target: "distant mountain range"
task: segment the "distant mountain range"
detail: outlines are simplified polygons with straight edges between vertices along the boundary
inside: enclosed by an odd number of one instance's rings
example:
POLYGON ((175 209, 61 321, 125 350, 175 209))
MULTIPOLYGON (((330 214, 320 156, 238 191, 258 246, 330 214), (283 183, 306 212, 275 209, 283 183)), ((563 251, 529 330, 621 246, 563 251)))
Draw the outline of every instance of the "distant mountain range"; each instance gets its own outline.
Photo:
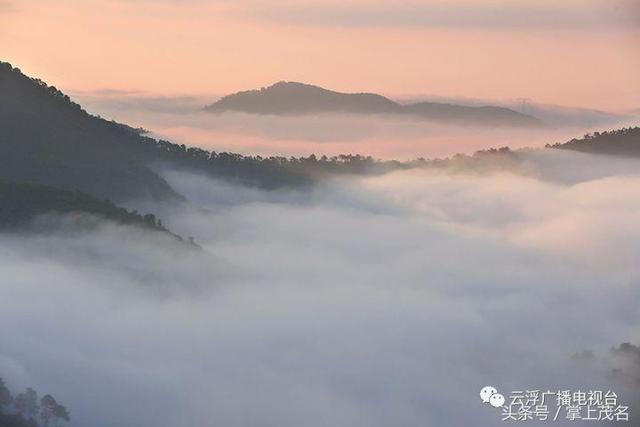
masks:
POLYGON ((161 166, 199 170, 213 177, 225 179, 247 185, 270 188, 311 183, 310 179, 299 171, 284 167, 282 158, 265 159, 230 153, 217 153, 152 138, 129 126, 89 114, 62 92, 40 80, 28 77, 8 63, 0 62, 0 181, 40 184, 62 189, 82 192, 101 200, 108 199, 118 203, 134 204, 143 200, 164 201, 180 201, 185 200, 153 168, 161 166))
POLYGON ((576 127, 593 129, 595 127, 610 127, 619 126, 636 121, 638 118, 630 114, 620 114, 604 111, 582 108, 532 103, 528 103, 523 111, 527 114, 537 118, 554 127, 576 127))
POLYGON ((217 113, 228 111, 241 112, 252 114, 293 115, 323 113, 384 114, 401 115, 430 121, 452 123, 461 125, 540 128, 545 126, 544 122, 536 118, 507 108, 494 106, 468 106, 431 102, 423 102, 408 104, 401 104, 383 96, 371 93, 342 93, 307 84, 283 81, 262 89, 244 91, 229 95, 206 107, 206 111, 217 113))
MULTIPOLYGON (((69 213, 82 212, 107 218, 113 221, 168 232, 152 215, 142 215, 119 207, 114 203, 124 203, 128 206, 139 207, 148 199, 177 203, 186 201, 157 172, 158 168, 168 167, 193 171, 235 183, 269 189, 312 185, 324 176, 342 174, 365 175, 415 167, 446 167, 452 159, 417 160, 413 162, 381 161, 360 155, 347 155, 298 158, 247 156, 234 153, 216 152, 154 139, 129 126, 90 115, 59 90, 37 79, 30 78, 9 64, 0 62, 0 226, 11 227, 47 212, 69 213)), ((337 99, 344 111, 378 113, 396 112, 399 104, 378 95, 366 94, 341 94, 299 84, 281 83, 275 87, 228 97, 209 107, 214 111, 227 104, 236 104, 238 100, 258 98, 260 102, 251 104, 254 112, 278 111, 282 114, 324 111, 334 111, 337 99), (279 89, 316 93, 315 97, 284 97, 284 101, 271 105, 264 100, 274 98, 263 94, 282 93, 279 89), (295 98, 297 104, 287 101, 295 98)), ((553 147, 594 153, 630 156, 640 156, 640 128, 628 128, 622 130, 592 134, 553 147)), ((439 114, 449 117, 448 107, 444 104, 418 103, 400 107, 405 113, 435 117, 439 114)), ((498 155, 510 160, 509 150, 488 150, 458 163, 465 167, 486 157, 498 155)), ((464 107, 476 112, 487 111, 482 107, 464 107)), ((462 107, 452 106, 457 115, 462 107)))
POLYGON ((86 213, 120 223, 171 234, 151 215, 143 215, 118 207, 115 203, 141 207, 147 200, 181 203, 185 200, 153 169, 159 165, 200 171, 211 176, 249 185, 270 188, 288 185, 306 185, 312 181, 300 172, 282 166, 282 159, 266 160, 229 153, 217 153, 151 138, 141 134, 140 130, 89 114, 62 92, 38 79, 30 78, 8 63, 0 62, 0 228, 21 227, 40 215, 48 213, 86 213))

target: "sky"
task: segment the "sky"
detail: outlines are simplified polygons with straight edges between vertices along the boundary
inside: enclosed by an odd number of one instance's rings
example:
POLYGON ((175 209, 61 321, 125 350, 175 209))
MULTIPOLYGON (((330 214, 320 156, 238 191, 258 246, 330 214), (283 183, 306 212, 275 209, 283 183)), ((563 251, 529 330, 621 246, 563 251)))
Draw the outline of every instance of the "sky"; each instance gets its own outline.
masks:
POLYGON ((640 9, 637 0, 514 0, 433 0, 413 1, 369 0, 341 1, 245 0, 0 0, 0 58, 67 91, 208 95, 222 95, 236 91, 265 86, 280 80, 303 81, 342 91, 369 91, 397 97, 423 95, 507 100, 527 97, 537 102, 628 112, 640 108, 640 79, 636 78, 640 60, 640 9))
MULTIPOLYGON (((156 214, 171 231, 194 238, 203 251, 189 251, 168 236, 75 214, 38 217, 34 227, 51 233, 0 233, 0 373, 14 393, 29 387, 54 395, 70 409, 73 426, 119 427, 256 426, 355 427, 504 426, 498 412, 481 404, 477 391, 490 383, 505 391, 523 389, 557 390, 614 387, 637 412, 638 364, 620 371, 633 387, 608 376, 617 366, 608 349, 623 342, 640 342, 640 249, 640 160, 557 150, 523 150, 517 167, 489 171, 410 169, 379 176, 333 177, 310 187, 266 191, 215 180, 191 171, 157 168, 162 177, 191 203, 169 204, 133 201, 126 207, 156 214), (570 356, 589 349, 597 356, 586 366, 570 356)), ((388 117, 316 116, 278 118, 238 114, 208 115, 200 107, 219 95, 285 80, 304 81, 343 91, 371 91, 400 98, 434 97, 497 100, 531 99, 536 105, 553 104, 627 112, 640 109, 640 7, 637 0, 441 0, 437 1, 363 0, 0 0, 0 58, 74 95, 90 111, 151 128, 152 134, 213 149, 265 154, 360 153, 389 158, 431 157, 504 145, 518 146, 559 142, 581 134, 573 128, 520 131, 447 126, 388 117)), ((593 114, 569 109, 562 117, 589 115, 593 114)))

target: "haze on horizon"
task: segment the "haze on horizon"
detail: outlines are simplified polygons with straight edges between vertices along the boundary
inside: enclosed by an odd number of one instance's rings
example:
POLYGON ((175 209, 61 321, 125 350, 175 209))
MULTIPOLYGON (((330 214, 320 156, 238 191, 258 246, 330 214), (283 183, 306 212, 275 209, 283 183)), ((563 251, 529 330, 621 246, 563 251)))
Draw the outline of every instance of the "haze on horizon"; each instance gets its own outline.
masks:
MULTIPOLYGON (((537 146, 576 136, 593 111, 570 109, 557 128, 521 129, 443 124, 392 114, 345 114, 346 109, 307 115, 269 115, 204 111, 213 100, 204 92, 227 92, 264 85, 283 78, 311 82, 336 90, 418 94, 426 80, 446 97, 495 99, 521 95, 524 87, 538 108, 544 103, 632 106, 636 100, 633 11, 606 20, 594 0, 568 0, 558 7, 544 1, 446 3, 405 4, 397 9, 357 0, 348 4, 177 0, 35 0, 31 3, 0 0, 0 56, 26 72, 0 61, 0 376, 17 399, 15 407, 0 386, 0 427, 8 417, 28 427, 39 412, 35 393, 53 393, 70 411, 69 427, 265 427, 505 426, 500 409, 484 406, 477 393, 488 383, 502 390, 609 390, 617 393, 636 426, 640 397, 640 222, 640 127, 622 129, 608 120, 638 120, 637 115, 605 115, 598 127, 618 129, 549 148, 522 150, 490 150, 449 160, 381 163, 362 157, 287 159, 288 153, 360 153, 384 157, 415 156, 523 144, 537 146), (442 42, 448 57, 420 56, 420 42, 431 52, 442 42), (501 42, 486 57, 477 49, 486 37, 501 42), (151 137, 109 119, 151 129, 151 137), (527 65, 510 56, 519 42, 519 56, 532 55, 527 65), (259 158, 262 151, 279 158, 259 158)), ((581 422, 564 416, 554 426, 577 426, 581 422)), ((545 418, 528 425, 547 426, 545 418)))
POLYGON ((634 0, 571 0, 556 2, 545 0, 432 0, 403 2, 359 0, 347 4, 333 0, 309 1, 273 0, 170 0, 154 1, 104 0, 62 1, 43 0, 0 0, 0 49, 3 59, 67 91, 170 94, 217 95, 264 86, 283 79, 307 82, 346 92, 369 91, 397 97, 422 95, 504 100, 528 97, 536 102, 602 109, 624 113, 640 109, 640 82, 636 76, 639 64, 640 9, 634 0))

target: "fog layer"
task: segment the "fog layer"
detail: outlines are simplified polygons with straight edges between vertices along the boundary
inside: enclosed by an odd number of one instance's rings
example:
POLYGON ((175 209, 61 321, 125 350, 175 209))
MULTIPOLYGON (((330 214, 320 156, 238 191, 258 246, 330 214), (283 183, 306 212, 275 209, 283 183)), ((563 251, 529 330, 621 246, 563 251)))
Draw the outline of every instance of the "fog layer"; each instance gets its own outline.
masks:
MULTIPOLYGON (((361 153, 379 158, 405 160, 420 157, 428 158, 449 156, 458 153, 468 153, 490 147, 508 146, 515 148, 526 146, 540 147, 548 143, 563 142, 583 133, 628 124, 634 117, 603 113, 595 111, 527 104, 526 113, 538 117, 550 126, 546 129, 498 128, 422 121, 414 118, 390 115, 323 114, 319 115, 287 116, 256 115, 237 113, 212 114, 201 110, 216 99, 217 95, 205 96, 160 97, 142 93, 114 93, 106 91, 97 93, 78 93, 75 97, 90 110, 123 122, 145 127, 156 137, 203 148, 247 154, 297 156, 361 153)), ((465 102, 458 99, 435 99, 436 102, 450 102, 463 105, 503 105, 496 101, 465 102)), ((520 111, 520 105, 505 104, 510 108, 520 111)), ((414 102, 428 98, 418 98, 402 102, 414 102)))
POLYGON ((356 427, 501 425, 499 411, 482 405, 477 392, 488 383, 502 390, 595 387, 606 384, 606 368, 583 369, 570 356, 585 349, 604 351, 613 344, 640 339, 637 322, 640 185, 637 162, 551 152, 533 155, 521 173, 472 174, 411 170, 373 178, 349 178, 326 182, 308 192, 266 192, 236 187, 186 172, 164 172, 171 185, 193 203, 180 208, 156 206, 166 224, 180 234, 194 236, 204 251, 190 254, 170 249, 156 238, 108 224, 88 233, 63 232, 46 235, 0 235, 0 373, 15 389, 29 386, 52 392, 70 409, 74 426, 351 426, 356 427))

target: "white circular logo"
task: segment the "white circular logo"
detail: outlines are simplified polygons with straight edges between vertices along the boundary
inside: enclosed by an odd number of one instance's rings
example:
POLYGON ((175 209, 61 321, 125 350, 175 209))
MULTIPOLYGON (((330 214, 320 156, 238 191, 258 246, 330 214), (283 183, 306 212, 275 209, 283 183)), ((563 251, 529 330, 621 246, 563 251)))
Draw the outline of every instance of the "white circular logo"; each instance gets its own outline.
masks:
POLYGON ((495 387, 491 386, 486 386, 481 389, 480 394, 481 400, 485 403, 489 403, 491 396, 497 393, 497 389, 495 387))
POLYGON ((495 393, 493 394, 492 394, 489 400, 489 402, 493 407, 498 408, 503 406, 505 402, 505 399, 503 395, 499 393, 495 393))

